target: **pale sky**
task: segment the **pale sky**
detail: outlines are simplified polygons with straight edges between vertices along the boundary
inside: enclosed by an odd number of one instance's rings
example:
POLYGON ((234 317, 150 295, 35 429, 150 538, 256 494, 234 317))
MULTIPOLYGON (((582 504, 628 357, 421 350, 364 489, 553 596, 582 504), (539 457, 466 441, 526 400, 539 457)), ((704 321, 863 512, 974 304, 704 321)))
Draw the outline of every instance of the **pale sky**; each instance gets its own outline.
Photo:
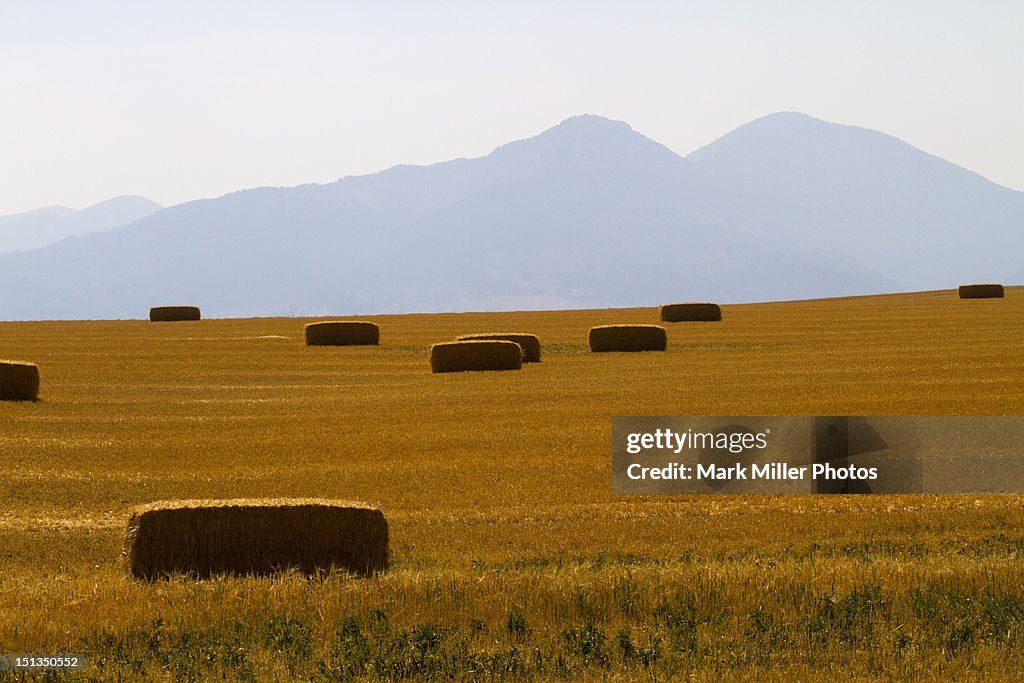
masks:
POLYGON ((1014 189, 1024 190, 1024 3, 1020 0, 803 2, 727 1, 665 2, 386 2, 96 1, 0 0, 0 215, 56 204, 80 208, 119 194, 140 194, 167 205, 255 186, 330 182, 342 176, 374 172, 401 163, 422 164, 486 154, 499 144, 536 134, 574 114, 592 113, 623 121, 683 155, 750 120, 778 111, 800 111, 822 119, 878 129, 1014 189))

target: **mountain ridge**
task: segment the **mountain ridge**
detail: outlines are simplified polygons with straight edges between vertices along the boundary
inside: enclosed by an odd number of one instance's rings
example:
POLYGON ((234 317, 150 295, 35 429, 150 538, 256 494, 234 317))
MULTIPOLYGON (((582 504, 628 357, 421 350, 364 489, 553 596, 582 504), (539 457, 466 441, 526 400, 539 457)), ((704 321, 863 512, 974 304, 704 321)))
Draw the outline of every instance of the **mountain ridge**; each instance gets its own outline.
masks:
POLYGON ((165 207, 144 197, 133 195, 121 195, 78 210, 62 206, 52 206, 0 216, 0 253, 40 248, 72 236, 109 230, 142 218, 165 207))
POLYGON ((618 121, 582 114, 537 135, 496 147, 489 155, 422 166, 400 165, 377 173, 288 188, 255 188, 173 206, 108 232, 68 240, 44 249, 0 256, 0 287, 50 272, 38 295, 0 304, 0 318, 143 317, 150 305, 187 302, 201 305, 208 315, 369 313, 640 305, 699 298, 730 302, 820 297, 954 286, 959 281, 1002 278, 1020 268, 1004 269, 1021 240, 1011 228, 1024 218, 1024 192, 976 186, 935 156, 919 174, 930 185, 918 187, 902 166, 927 154, 885 134, 796 115, 764 116, 683 157, 618 121), (983 235, 974 246, 957 223, 973 212, 986 222, 968 236, 983 235), (919 264, 896 252, 903 251, 908 243, 923 254, 919 264), (800 146, 788 140, 795 135, 811 142, 800 146), (845 139, 852 134, 866 149, 845 139))

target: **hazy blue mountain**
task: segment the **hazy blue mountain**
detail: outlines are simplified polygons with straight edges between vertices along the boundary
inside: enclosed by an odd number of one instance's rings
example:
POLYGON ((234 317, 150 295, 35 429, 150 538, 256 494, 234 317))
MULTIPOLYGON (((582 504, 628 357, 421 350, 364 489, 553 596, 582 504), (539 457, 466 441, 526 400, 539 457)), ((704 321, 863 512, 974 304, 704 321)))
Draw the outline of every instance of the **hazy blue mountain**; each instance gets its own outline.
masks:
POLYGON ((0 253, 12 251, 33 249, 48 245, 70 236, 103 231, 129 223, 156 212, 163 208, 157 203, 139 196, 120 196, 80 210, 59 206, 47 207, 17 214, 0 216, 0 253))
POLYGON ((332 314, 650 305, 679 300, 748 301, 829 296, 956 285, 962 280, 997 280, 1020 267, 1004 270, 1008 240, 1020 240, 1006 228, 1022 216, 1024 197, 874 131, 829 124, 786 113, 757 121, 684 158, 620 123, 594 116, 574 117, 533 138, 504 145, 486 157, 398 168, 323 185, 255 189, 170 207, 121 228, 66 240, 42 249, 0 256, 0 288, 17 295, 0 298, 0 319, 144 317, 152 304, 199 304, 207 315, 332 314), (993 236, 972 249, 963 246, 980 235, 993 236), (967 258, 973 267, 956 269, 957 260, 967 258), (955 208, 963 223, 946 215, 955 208))
POLYGON ((937 158, 888 135, 863 128, 823 122, 799 113, 777 113, 749 123, 687 157, 699 170, 710 188, 700 196, 704 209, 751 239, 770 238, 779 244, 846 255, 864 268, 893 279, 900 289, 946 288, 967 281, 1001 281, 1020 268, 1024 251, 1024 194, 998 185, 977 174, 937 158))

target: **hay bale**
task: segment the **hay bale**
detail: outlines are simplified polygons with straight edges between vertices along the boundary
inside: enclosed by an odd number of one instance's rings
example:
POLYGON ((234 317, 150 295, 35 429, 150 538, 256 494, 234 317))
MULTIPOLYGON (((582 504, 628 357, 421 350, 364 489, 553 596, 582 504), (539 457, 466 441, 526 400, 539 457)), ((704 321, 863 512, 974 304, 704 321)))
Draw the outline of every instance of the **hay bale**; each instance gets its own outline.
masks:
POLYGON ((667 347, 667 333, 664 327, 656 325, 608 325, 591 328, 589 332, 589 344, 592 352, 614 352, 665 351, 667 347))
POLYGON ((458 336, 457 341, 478 340, 493 340, 510 341, 519 344, 522 350, 524 363, 535 362, 540 362, 541 358, 541 346, 537 335, 518 333, 484 333, 482 334, 475 334, 458 336))
POLYGON ((0 400, 12 400, 21 401, 37 399, 39 387, 39 373, 38 366, 30 362, 7 360, 0 360, 0 400))
POLYGON ((1000 284, 972 284, 970 285, 963 285, 959 286, 958 293, 960 299, 999 298, 1004 298, 1004 287, 1000 284))
POLYGON ((702 321, 720 321, 722 318, 720 305, 713 303, 676 303, 662 305, 659 310, 661 320, 667 322, 702 321))
POLYGON ((430 364, 433 373, 472 371, 485 371, 516 370, 520 369, 523 361, 523 349, 518 343, 500 340, 470 340, 433 344, 430 349, 430 364))
POLYGON ((197 321, 201 319, 200 309, 195 306, 159 306, 150 308, 149 318, 152 322, 175 321, 197 321))
POLYGON ((318 345, 337 346, 360 345, 378 345, 380 336, 379 328, 375 323, 362 321, 326 321, 306 324, 304 328, 306 344, 310 346, 318 345))
POLYGON ((363 576, 386 570, 388 562, 388 526, 381 511, 360 504, 316 499, 236 499, 232 500, 205 500, 163 501, 139 507, 131 515, 125 540, 125 551, 132 576, 150 580, 180 573, 202 578, 216 574, 265 575, 294 568, 310 576, 340 568, 363 576))

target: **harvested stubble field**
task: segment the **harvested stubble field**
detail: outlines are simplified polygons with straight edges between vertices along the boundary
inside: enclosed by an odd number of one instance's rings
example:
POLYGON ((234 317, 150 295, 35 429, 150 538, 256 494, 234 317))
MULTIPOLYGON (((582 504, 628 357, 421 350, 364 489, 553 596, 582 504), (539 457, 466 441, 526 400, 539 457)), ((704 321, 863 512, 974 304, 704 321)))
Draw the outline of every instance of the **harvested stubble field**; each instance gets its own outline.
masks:
POLYGON ((381 347, 308 348, 298 319, 207 320, 157 326, 145 321, 0 323, 0 356, 39 363, 42 379, 38 403, 0 402, 0 488, 0 652, 82 652, 87 662, 86 680, 467 679, 718 680, 874 678, 1019 680, 1024 662, 1024 496, 628 497, 610 494, 610 437, 612 415, 766 414, 1018 415, 1024 412, 1024 289, 1011 287, 1003 300, 959 301, 955 291, 727 307, 725 323, 670 326, 667 353, 589 354, 586 331, 595 325, 657 322, 657 309, 475 314, 380 316, 381 347), (257 497, 358 499, 384 510, 391 530, 392 570, 373 579, 280 577, 136 582, 119 559, 129 509, 154 500, 257 497), (496 328, 532 332, 544 342, 543 361, 512 373, 430 373, 429 344, 496 328))

